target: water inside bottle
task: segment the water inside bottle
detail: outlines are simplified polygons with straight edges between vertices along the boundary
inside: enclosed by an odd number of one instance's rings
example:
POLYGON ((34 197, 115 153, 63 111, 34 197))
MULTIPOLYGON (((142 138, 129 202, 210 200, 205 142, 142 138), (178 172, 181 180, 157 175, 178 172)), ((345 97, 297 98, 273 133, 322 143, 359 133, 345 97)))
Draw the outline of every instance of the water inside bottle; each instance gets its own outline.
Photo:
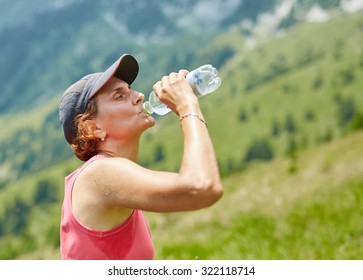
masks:
POLYGON ((216 90, 221 84, 221 80, 218 76, 218 72, 216 68, 212 67, 212 65, 205 65, 190 73, 189 78, 187 74, 187 77, 188 81, 195 90, 194 90, 197 95, 205 95, 210 93, 216 90))
POLYGON ((144 111, 150 115, 151 114, 155 112, 156 114, 160 115, 164 115, 172 110, 169 108, 163 103, 159 100, 154 92, 151 92, 149 97, 149 101, 147 101, 143 104, 144 110, 144 111))
MULTIPOLYGON (((186 79, 193 89, 194 93, 199 97, 210 93, 216 90, 221 84, 221 80, 218 76, 218 70, 211 65, 210 64, 206 64, 194 70, 187 74, 186 79)), ((171 111, 165 104, 160 101, 154 92, 150 92, 149 100, 143 104, 144 112, 150 115, 153 113, 160 115, 164 115, 171 111)))

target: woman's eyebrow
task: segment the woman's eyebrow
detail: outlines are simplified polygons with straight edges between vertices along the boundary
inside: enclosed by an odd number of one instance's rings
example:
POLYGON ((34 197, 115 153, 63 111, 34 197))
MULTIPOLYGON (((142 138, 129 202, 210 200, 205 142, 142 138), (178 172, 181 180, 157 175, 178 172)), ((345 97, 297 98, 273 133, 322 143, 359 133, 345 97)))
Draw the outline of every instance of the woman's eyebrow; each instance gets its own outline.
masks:
POLYGON ((120 90, 127 89, 130 87, 126 86, 122 85, 124 86, 118 86, 113 89, 112 92, 116 92, 120 90))

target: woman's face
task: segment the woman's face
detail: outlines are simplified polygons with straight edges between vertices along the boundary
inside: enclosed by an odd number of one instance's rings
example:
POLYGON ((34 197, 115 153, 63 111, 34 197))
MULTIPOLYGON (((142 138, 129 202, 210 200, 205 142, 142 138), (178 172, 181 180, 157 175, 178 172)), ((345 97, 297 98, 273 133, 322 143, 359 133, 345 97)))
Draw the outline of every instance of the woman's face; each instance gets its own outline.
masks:
POLYGON ((113 76, 105 85, 95 97, 96 99, 98 110, 95 119, 96 125, 105 132, 107 138, 111 137, 116 139, 119 138, 131 137, 135 136, 139 137, 143 131, 155 124, 155 119, 143 112, 142 102, 145 96, 142 93, 135 91, 125 82, 113 76))

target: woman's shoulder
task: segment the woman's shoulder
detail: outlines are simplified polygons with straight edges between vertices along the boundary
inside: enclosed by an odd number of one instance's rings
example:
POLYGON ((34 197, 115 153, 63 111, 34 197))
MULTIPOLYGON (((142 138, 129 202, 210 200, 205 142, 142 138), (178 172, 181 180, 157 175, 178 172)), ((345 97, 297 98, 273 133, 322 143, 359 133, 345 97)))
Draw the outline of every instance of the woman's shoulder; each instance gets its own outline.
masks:
POLYGON ((90 159, 84 164, 82 172, 79 175, 80 178, 90 179, 93 181, 100 178, 107 176, 112 176, 116 171, 119 175, 124 170, 128 169, 133 165, 137 165, 137 164, 128 159, 120 157, 109 157, 102 155, 96 155, 90 159))

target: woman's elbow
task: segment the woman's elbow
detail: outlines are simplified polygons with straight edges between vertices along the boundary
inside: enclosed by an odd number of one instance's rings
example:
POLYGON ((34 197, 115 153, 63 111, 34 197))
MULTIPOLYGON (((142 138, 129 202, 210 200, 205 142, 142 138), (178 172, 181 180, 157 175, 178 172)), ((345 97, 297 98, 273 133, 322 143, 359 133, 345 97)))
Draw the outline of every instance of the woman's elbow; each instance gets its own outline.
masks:
POLYGON ((221 199, 223 195, 224 191, 222 186, 221 183, 217 183, 212 186, 211 195, 211 205, 215 203, 221 199))
POLYGON ((219 200, 220 200, 223 195, 223 189, 222 185, 220 181, 204 180, 203 184, 199 184, 195 189, 195 194, 197 194, 203 198, 203 208, 208 207, 214 204, 219 200))

